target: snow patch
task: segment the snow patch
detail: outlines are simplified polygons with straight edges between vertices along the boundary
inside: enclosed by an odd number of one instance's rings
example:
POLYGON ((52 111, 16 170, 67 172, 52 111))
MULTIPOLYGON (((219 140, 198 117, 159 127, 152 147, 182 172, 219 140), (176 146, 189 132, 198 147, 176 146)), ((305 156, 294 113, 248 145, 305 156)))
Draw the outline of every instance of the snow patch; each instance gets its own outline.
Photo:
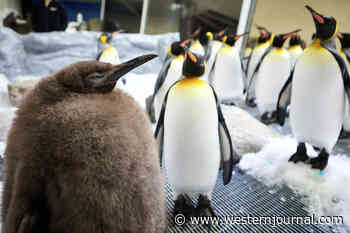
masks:
MULTIPOLYGON (((248 174, 252 175, 267 185, 272 186, 277 186, 286 185, 297 193, 304 197, 303 201, 307 204, 310 215, 314 214, 318 216, 343 216, 344 223, 350 226, 350 158, 345 155, 330 155, 329 162, 327 168, 322 172, 319 170, 313 169, 308 165, 301 163, 296 164, 288 162, 289 157, 296 152, 297 143, 295 139, 288 137, 274 139, 256 154, 252 153, 244 155, 239 166, 243 169, 247 170, 248 174)), ((318 155, 311 146, 307 146, 308 153, 310 157, 314 157, 318 155)))

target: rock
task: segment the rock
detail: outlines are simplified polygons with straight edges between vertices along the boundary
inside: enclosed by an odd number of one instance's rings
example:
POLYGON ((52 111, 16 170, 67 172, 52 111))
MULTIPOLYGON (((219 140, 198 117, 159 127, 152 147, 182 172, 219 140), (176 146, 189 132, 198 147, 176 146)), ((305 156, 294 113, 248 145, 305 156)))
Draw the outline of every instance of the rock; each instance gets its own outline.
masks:
POLYGON ((32 90, 38 81, 39 80, 25 80, 23 81, 11 84, 8 84, 8 93, 10 100, 13 105, 18 107, 22 100, 28 92, 32 90))
POLYGON ((274 130, 263 124, 257 120, 247 112, 237 107, 221 105, 222 111, 229 131, 232 139, 233 144, 239 155, 241 156, 247 153, 255 153, 261 150, 263 146, 267 144, 272 138, 280 137, 280 134, 274 130))
POLYGON ((147 97, 145 101, 146 107, 146 112, 147 112, 150 119, 152 123, 156 123, 155 115, 155 111, 153 106, 151 106, 151 103, 152 95, 148 97, 147 97))

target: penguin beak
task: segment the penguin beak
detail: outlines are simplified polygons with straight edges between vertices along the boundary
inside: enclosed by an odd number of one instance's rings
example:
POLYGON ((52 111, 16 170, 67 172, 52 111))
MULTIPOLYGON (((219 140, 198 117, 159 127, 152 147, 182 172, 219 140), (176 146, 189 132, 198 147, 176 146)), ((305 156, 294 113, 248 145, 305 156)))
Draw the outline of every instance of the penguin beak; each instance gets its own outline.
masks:
POLYGON ((315 21, 316 22, 320 24, 324 24, 325 22, 325 21, 322 15, 318 13, 309 6, 307 4, 305 7, 307 8, 312 15, 315 21))
POLYGON ((200 31, 201 33, 201 28, 200 27, 196 29, 192 35, 192 38, 196 39, 199 35, 200 31))
POLYGON ((187 40, 183 41, 180 45, 180 46, 184 47, 188 47, 187 46, 190 41, 188 38, 187 40))
POLYGON ((282 38, 285 40, 287 39, 294 34, 300 32, 301 30, 302 29, 298 29, 289 33, 284 34, 282 38))
POLYGON ((224 36, 225 34, 226 28, 217 33, 217 36, 220 38, 224 36))
POLYGON ((104 74, 106 78, 106 82, 117 82, 120 77, 121 77, 135 68, 157 57, 157 55, 151 54, 149 55, 140 56, 134 59, 130 60, 126 62, 113 67, 110 71, 108 71, 104 74))
POLYGON ((342 34, 340 33, 338 33, 337 36, 339 39, 343 39, 344 38, 342 34))
POLYGON ((233 38, 236 40, 237 40, 242 37, 250 33, 248 32, 246 32, 240 35, 237 35, 233 38))

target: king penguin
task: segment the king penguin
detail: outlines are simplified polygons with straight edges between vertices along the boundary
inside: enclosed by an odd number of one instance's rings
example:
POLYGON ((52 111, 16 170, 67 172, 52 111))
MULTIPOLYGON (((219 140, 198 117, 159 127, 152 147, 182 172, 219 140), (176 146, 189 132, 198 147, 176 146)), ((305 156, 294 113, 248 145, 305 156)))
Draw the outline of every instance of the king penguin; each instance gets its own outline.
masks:
POLYGON ((283 46, 284 42, 294 33, 298 32, 299 30, 287 33, 276 35, 273 40, 272 46, 266 50, 264 54, 255 69, 251 83, 253 83, 255 78, 257 79, 255 85, 256 101, 262 122, 266 124, 270 124, 275 122, 277 120, 276 115, 276 109, 278 98, 284 84, 287 80, 290 74, 291 70, 291 59, 290 55, 287 50, 283 46))
POLYGON ((103 33, 99 38, 99 53, 96 59, 98 61, 103 62, 110 63, 114 65, 120 64, 120 60, 118 52, 116 48, 111 43, 114 37, 121 32, 117 31, 119 32, 111 33, 103 33))
POLYGON ((193 33, 192 36, 192 40, 193 40, 190 46, 190 49, 195 53, 197 53, 203 56, 205 55, 205 50, 203 46, 200 42, 201 34, 202 30, 201 28, 197 28, 193 33))
POLYGON ((217 180, 218 173, 220 166, 220 159, 223 163, 223 180, 225 185, 229 183, 232 177, 233 166, 240 160, 238 154, 234 151, 230 135, 223 116, 218 99, 213 88, 206 82, 198 78, 204 74, 204 56, 193 53, 189 50, 186 54, 183 66, 183 79, 175 83, 169 90, 165 98, 159 120, 156 127, 155 136, 160 146, 161 156, 163 156, 168 180, 172 187, 174 192, 175 207, 174 211, 175 215, 182 214, 187 217, 192 215, 203 216, 214 216, 215 214, 211 206, 211 195, 217 180), (195 210, 189 196, 199 194, 198 205, 195 210))
POLYGON ((284 91, 291 85, 292 89, 290 109, 290 119, 292 131, 298 142, 297 151, 291 157, 289 161, 296 163, 300 161, 311 164, 312 168, 321 170, 325 169, 328 163, 329 155, 337 140, 341 130, 344 117, 345 103, 345 98, 349 98, 350 94, 350 87, 349 76, 345 62, 336 49, 336 38, 338 30, 338 26, 335 18, 318 13, 309 6, 306 6, 313 18, 316 28, 316 36, 313 44, 305 49, 303 53, 299 58, 289 78, 281 92, 278 104, 278 112, 277 116, 281 125, 283 125, 286 113, 286 104, 284 91), (309 159, 306 148, 305 143, 308 143, 315 147, 320 148, 320 152, 317 158, 309 159))
POLYGON ((290 38, 288 51, 291 57, 291 67, 293 68, 298 58, 302 53, 303 51, 303 47, 300 35, 296 33, 294 33, 290 38))
POLYGON ((114 233, 137 232, 150 233, 167 231, 167 220, 164 184, 160 167, 156 141, 146 114, 133 98, 118 89, 114 89, 118 79, 132 69, 154 58, 154 55, 146 55, 116 66, 96 61, 81 62, 75 63, 40 81, 28 95, 18 110, 9 134, 5 154, 5 177, 2 199, 2 233, 22 232, 33 233, 37 232, 56 233, 96 233, 107 232, 114 233))
POLYGON ((159 117, 164 99, 165 96, 168 90, 176 81, 180 80, 182 71, 183 61, 184 63, 185 48, 189 40, 184 40, 186 41, 175 42, 170 46, 168 52, 171 56, 171 58, 166 60, 158 76, 155 86, 151 101, 151 105, 155 111, 155 120, 157 121, 159 117))
POLYGON ((274 34, 270 32, 264 27, 263 27, 256 25, 256 26, 260 33, 257 46, 252 51, 247 64, 246 74, 247 78, 247 89, 246 102, 247 106, 251 107, 255 107, 256 106, 255 99, 255 84, 256 78, 252 83, 253 74, 257 65, 268 48, 271 47, 274 36, 274 34))
MULTIPOLYGON (((347 65, 348 71, 350 71, 350 33, 338 33, 338 37, 341 43, 341 47, 338 52, 342 57, 347 65)), ((346 105, 344 121, 342 130, 339 138, 342 139, 349 138, 350 136, 350 110, 348 102, 346 105)))
POLYGON ((221 48, 217 54, 215 62, 213 66, 213 73, 210 83, 214 88, 218 95, 220 101, 225 104, 234 104, 234 100, 239 98, 243 98, 244 82, 245 78, 245 74, 243 68, 242 62, 239 53, 239 49, 235 47, 235 42, 240 38, 249 33, 245 33, 240 35, 230 35, 223 38, 225 45, 221 48))
POLYGON ((213 73, 211 73, 214 62, 215 64, 216 56, 217 54, 223 45, 222 39, 225 35, 225 29, 214 34, 211 32, 207 32, 206 35, 208 37, 209 43, 208 41, 208 46, 205 57, 206 65, 205 73, 203 76, 203 80, 209 83, 211 79, 210 75, 213 73))

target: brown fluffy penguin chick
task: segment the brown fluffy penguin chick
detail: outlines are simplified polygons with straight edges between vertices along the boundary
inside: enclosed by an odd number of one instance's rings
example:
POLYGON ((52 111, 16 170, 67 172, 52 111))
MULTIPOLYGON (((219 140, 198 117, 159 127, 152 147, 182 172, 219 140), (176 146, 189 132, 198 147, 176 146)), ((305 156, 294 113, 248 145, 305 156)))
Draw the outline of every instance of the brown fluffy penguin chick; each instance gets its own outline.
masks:
POLYGON ((27 232, 64 233, 150 233, 165 232, 167 227, 166 218, 166 202, 156 143, 153 136, 150 123, 146 114, 131 97, 119 90, 112 91, 118 78, 132 69, 155 57, 149 54, 114 67, 109 64, 95 61, 75 63, 49 77, 42 79, 28 95, 19 108, 8 137, 8 141, 5 153, 5 181, 3 195, 3 233, 27 232))

